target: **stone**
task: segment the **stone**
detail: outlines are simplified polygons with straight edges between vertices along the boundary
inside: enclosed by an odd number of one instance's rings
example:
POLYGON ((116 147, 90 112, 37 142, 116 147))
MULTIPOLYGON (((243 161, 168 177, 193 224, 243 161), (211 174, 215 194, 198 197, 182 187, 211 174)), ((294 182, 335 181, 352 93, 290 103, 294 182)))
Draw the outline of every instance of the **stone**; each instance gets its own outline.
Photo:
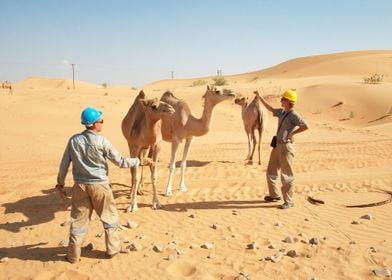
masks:
POLYGON ((134 242, 132 243, 125 248, 129 249, 131 251, 141 251, 143 248, 144 247, 140 244, 136 242, 134 242))
POLYGON ((214 247, 213 243, 208 242, 206 243, 205 243, 200 246, 201 248, 209 250, 213 248, 214 247))
POLYGON ((385 268, 377 268, 373 270, 373 272, 376 276, 383 277, 391 277, 391 272, 388 268, 384 267, 385 268))
POLYGON ((180 249, 177 248, 176 250, 176 254, 179 255, 183 255, 185 253, 184 250, 180 249))
POLYGON ((0 259, 0 263, 7 263, 9 260, 9 258, 7 257, 3 257, 0 259))
POLYGON ((271 244, 267 247, 270 249, 275 249, 276 247, 276 245, 275 244, 271 244))
POLYGON ((287 236, 283 241, 283 242, 288 243, 294 243, 295 241, 295 239, 291 236, 287 236))
POLYGON ((372 220, 373 218, 373 216, 369 214, 366 214, 360 217, 361 219, 372 220))
POLYGON ((157 252, 162 252, 163 251, 163 247, 160 245, 159 244, 155 244, 152 249, 156 252, 159 253, 157 252))
POLYGON ((354 220, 350 223, 353 224, 357 225, 361 223, 361 222, 357 220, 354 220))
POLYGON ((220 228, 220 225, 216 224, 213 224, 211 227, 216 230, 220 228))
POLYGON ((258 243, 255 241, 251 242, 253 243, 247 244, 247 249, 258 249, 259 247, 258 243))
POLYGON ((297 256, 297 252, 294 250, 289 250, 286 255, 293 258, 297 256))
POLYGON ((314 237, 315 238, 312 238, 309 240, 309 244, 314 245, 319 245, 319 239, 314 237))
POLYGON ((274 226, 278 226, 279 227, 283 225, 283 222, 278 221, 278 222, 274 224, 274 226))
POLYGON ((188 217, 192 218, 196 218, 196 214, 190 214, 188 217))
POLYGON ((127 222, 126 227, 132 229, 139 227, 137 226, 139 225, 135 222, 131 220, 127 220, 127 222))

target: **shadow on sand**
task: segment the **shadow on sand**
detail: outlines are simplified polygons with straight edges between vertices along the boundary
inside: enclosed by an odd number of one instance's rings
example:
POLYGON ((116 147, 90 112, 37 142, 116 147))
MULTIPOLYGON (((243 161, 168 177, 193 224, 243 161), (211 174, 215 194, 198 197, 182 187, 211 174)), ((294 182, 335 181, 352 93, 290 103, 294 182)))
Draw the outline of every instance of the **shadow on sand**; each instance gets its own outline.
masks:
MULTIPOLYGON (((71 200, 63 197, 53 189, 46 190, 42 190, 43 195, 39 195, 21 199, 15 202, 11 202, 3 203, 1 206, 5 208, 4 214, 9 214, 20 213, 27 217, 19 221, 9 221, 0 225, 0 230, 4 230, 14 232, 19 232, 23 228, 30 227, 49 222, 55 218, 55 213, 59 211, 66 211, 71 204, 71 200)), ((68 192, 71 188, 67 187, 66 189, 68 192)))

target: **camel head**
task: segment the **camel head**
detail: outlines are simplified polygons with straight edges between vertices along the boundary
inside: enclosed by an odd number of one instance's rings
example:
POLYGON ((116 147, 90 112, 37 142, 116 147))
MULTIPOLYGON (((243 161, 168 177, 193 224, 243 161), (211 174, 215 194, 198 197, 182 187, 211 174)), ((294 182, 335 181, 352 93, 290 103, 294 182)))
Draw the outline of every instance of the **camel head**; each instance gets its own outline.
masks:
POLYGON ((222 89, 219 87, 213 85, 209 86, 207 84, 207 89, 205 95, 204 93, 203 97, 214 105, 226 100, 232 99, 236 96, 235 95, 232 91, 233 90, 226 89, 222 89))
POLYGON ((147 99, 140 100, 143 110, 146 114, 153 115, 156 117, 161 118, 164 116, 174 114, 175 110, 174 109, 171 105, 162 101, 160 101, 156 98, 152 99, 145 100, 147 99))
POLYGON ((240 105, 241 107, 246 106, 248 102, 247 103, 247 98, 246 98, 242 96, 239 96, 234 99, 234 103, 240 105))

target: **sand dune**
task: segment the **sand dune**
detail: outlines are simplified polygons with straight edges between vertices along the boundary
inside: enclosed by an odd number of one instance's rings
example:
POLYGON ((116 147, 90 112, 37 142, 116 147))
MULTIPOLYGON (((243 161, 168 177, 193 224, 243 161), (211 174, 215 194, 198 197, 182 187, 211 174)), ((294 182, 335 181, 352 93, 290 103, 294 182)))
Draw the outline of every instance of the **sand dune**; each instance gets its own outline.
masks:
MULTIPOLYGON (((94 251, 84 250, 81 262, 72 266, 63 260, 67 249, 61 245, 68 238, 68 227, 60 225, 70 218, 70 201, 61 199, 53 190, 61 157, 68 138, 82 129, 79 118, 81 110, 88 105, 103 109, 105 122, 103 133, 123 154, 129 153, 119 127, 138 91, 130 86, 102 86, 78 81, 76 90, 70 89, 71 80, 30 77, 15 84, 14 95, 1 94, 0 99, 0 181, 1 185, 0 250, 0 279, 247 279, 355 279, 384 279, 375 276, 372 270, 386 267, 392 270, 392 246, 391 203, 369 208, 349 208, 345 206, 384 201, 390 196, 382 190, 392 191, 392 116, 392 51, 363 51, 316 56, 294 59, 264 70, 225 77, 229 88, 251 99, 256 89, 266 96, 274 106, 279 106, 279 95, 285 88, 296 88, 299 94, 298 111, 310 122, 311 130, 296 137, 296 176, 295 207, 286 211, 277 209, 278 203, 266 204, 261 199, 267 192, 265 173, 270 150, 269 141, 276 129, 276 119, 271 116, 262 143, 262 165, 244 166, 247 144, 241 118, 240 107, 229 102, 219 104, 215 109, 210 133, 195 140, 189 157, 186 180, 189 191, 183 194, 178 191, 179 169, 174 176, 174 196, 169 198, 163 196, 168 175, 167 167, 170 157, 170 144, 163 142, 159 165, 158 193, 164 209, 155 211, 151 209, 151 184, 147 181, 144 196, 139 197, 139 211, 129 215, 122 211, 128 207, 131 178, 129 171, 110 166, 111 180, 122 226, 130 219, 139 224, 135 229, 123 228, 120 232, 123 248, 135 241, 143 247, 140 251, 122 254, 112 260, 104 259, 104 242, 102 224, 93 216, 87 241, 95 243, 94 251), (363 83, 363 77, 376 73, 384 74, 381 84, 372 85, 363 83), (323 205, 311 204, 308 196, 325 201, 323 205), (158 243, 164 250, 158 254, 152 248, 158 243), (273 262, 267 258, 279 254, 284 257, 273 262), (285 254, 295 249, 297 256, 291 257, 285 254), (210 249, 200 247, 208 242, 214 246, 210 249), (318 245, 308 244, 312 238, 317 238, 318 245), (253 242, 258 244, 253 250, 247 246, 253 242), (294 243, 283 242, 289 236, 294 243), (362 218, 368 213, 372 219, 362 218)), ((202 77, 193 79, 158 81, 143 87, 148 97, 159 97, 167 89, 188 102, 196 117, 202 114, 205 85, 196 85, 195 81, 211 82, 214 77, 202 77)), ((67 191, 71 192, 72 180, 70 173, 67 178, 67 191)))

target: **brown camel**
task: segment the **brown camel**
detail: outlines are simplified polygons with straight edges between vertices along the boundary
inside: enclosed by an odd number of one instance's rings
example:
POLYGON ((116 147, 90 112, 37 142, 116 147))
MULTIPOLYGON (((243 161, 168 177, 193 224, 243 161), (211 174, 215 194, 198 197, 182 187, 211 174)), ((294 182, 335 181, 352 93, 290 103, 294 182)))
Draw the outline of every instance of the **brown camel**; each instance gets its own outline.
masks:
MULTIPOLYGON (((148 150, 154 164, 150 165, 152 186, 153 188, 153 197, 152 208, 157 209, 161 207, 158 198, 156 189, 157 177, 157 163, 161 140, 160 127, 160 121, 163 116, 168 116, 174 113, 174 110, 172 106, 157 99, 152 99, 146 100, 144 92, 141 90, 122 122, 122 131, 124 136, 127 140, 131 157, 138 157, 142 161, 148 150)), ((132 180, 132 189, 130 206, 127 208, 127 212, 134 212, 138 210, 137 201, 137 168, 131 168, 132 180)))
POLYGON ((188 104, 183 100, 178 99, 169 91, 165 92, 161 98, 161 100, 173 106, 175 113, 170 116, 164 116, 162 119, 162 126, 161 130, 163 140, 171 142, 171 158, 169 167, 170 169, 168 181, 165 196, 172 196, 172 180, 175 169, 176 154, 180 144, 185 138, 185 142, 183 156, 181 164, 181 170, 180 191, 184 192, 187 191, 184 178, 185 176, 186 162, 194 136, 201 136, 207 134, 209 130, 214 108, 219 103, 225 100, 231 99, 235 97, 231 90, 225 89, 221 90, 214 86, 207 86, 207 90, 203 97, 204 99, 204 109, 201 118, 199 119, 193 116, 188 104))
POLYGON ((257 97, 257 95, 250 104, 245 97, 239 97, 235 98, 235 104, 241 105, 242 111, 242 116, 244 127, 248 140, 248 154, 245 160, 247 164, 253 164, 253 157, 255 150, 255 146, 257 142, 258 148, 258 164, 261 165, 260 155, 261 145, 261 141, 262 135, 265 130, 266 125, 267 115, 261 107, 257 97), (258 142, 256 139, 254 131, 257 129, 258 131, 258 142))
POLYGON ((7 80, 3 82, 1 86, 5 93, 5 90, 8 90, 8 93, 11 94, 12 94, 12 84, 7 80))

